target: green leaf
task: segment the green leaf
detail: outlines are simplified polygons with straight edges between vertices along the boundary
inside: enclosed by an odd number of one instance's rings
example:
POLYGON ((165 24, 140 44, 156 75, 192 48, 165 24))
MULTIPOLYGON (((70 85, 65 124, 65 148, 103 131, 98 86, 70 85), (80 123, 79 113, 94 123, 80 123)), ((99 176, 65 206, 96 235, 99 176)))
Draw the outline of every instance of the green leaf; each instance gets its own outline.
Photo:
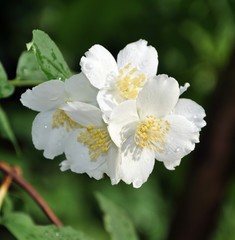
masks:
POLYGON ((43 72, 40 69, 37 60, 32 52, 23 52, 20 57, 18 63, 16 73, 16 78, 19 80, 32 80, 45 81, 47 80, 43 72))
POLYGON ((28 50, 32 50, 36 58, 41 69, 47 78, 48 80, 55 79, 65 79, 70 77, 71 76, 71 72, 60 51, 56 45, 47 34, 42 31, 38 30, 34 30, 33 33, 33 38, 31 42, 27 44, 27 46, 28 50))
POLYGON ((91 240, 91 238, 79 231, 77 231, 70 227, 57 227, 53 225, 42 226, 36 225, 33 222, 30 217, 25 214, 21 213, 9 213, 3 217, 1 222, 0 223, 6 227, 18 240, 91 240))
POLYGON ((105 197, 99 193, 96 196, 100 205, 100 206, 104 213, 104 221, 106 230, 110 233, 111 237, 112 240, 121 240, 119 239, 126 240, 137 240, 138 238, 133 225, 132 223, 123 210, 105 197))
POLYGON ((1 106, 0 107, 0 135, 5 138, 10 140, 12 143, 17 153, 21 152, 20 151, 19 147, 14 134, 10 125, 9 121, 5 112, 1 106))
POLYGON ((4 98, 8 97, 13 94, 14 90, 14 86, 7 80, 7 76, 5 71, 0 61, 0 98, 4 98))

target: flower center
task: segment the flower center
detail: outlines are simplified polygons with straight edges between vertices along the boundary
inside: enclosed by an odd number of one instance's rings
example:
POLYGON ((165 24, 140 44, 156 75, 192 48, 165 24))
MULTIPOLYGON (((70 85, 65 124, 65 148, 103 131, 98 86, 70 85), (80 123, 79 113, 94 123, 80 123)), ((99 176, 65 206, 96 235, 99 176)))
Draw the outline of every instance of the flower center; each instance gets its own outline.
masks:
POLYGON ((164 144, 166 143, 165 138, 166 133, 169 131, 170 124, 167 120, 159 119, 158 119, 154 116, 147 116, 145 120, 141 121, 137 126, 136 132, 135 135, 135 143, 142 148, 147 147, 152 150, 162 152, 164 151, 164 144))
POLYGON ((116 85, 120 92, 120 95, 126 99, 136 99, 140 90, 143 86, 145 82, 146 78, 145 74, 143 73, 139 73, 137 72, 137 68, 131 68, 131 64, 129 62, 124 68, 119 70, 119 74, 116 81, 116 85))
POLYGON ((67 131, 71 131, 69 130, 71 129, 78 126, 78 123, 74 122, 63 110, 60 110, 56 111, 53 115, 53 117, 52 128, 56 128, 63 127, 65 126, 67 131))
POLYGON ((85 132, 81 132, 79 136, 78 137, 78 141, 88 146, 91 159, 97 159, 100 155, 105 153, 108 151, 111 141, 110 137, 106 129, 96 128, 93 126, 85 126, 86 130, 85 132))

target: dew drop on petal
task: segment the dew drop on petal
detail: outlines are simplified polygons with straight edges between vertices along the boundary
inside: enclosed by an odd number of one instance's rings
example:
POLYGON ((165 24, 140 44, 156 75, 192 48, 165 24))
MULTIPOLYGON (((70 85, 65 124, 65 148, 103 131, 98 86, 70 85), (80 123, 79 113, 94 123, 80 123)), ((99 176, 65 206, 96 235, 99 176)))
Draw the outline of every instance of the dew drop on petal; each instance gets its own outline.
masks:
POLYGON ((92 69, 93 67, 93 65, 89 63, 88 63, 84 64, 84 66, 85 70, 89 70, 88 71, 92 69))
POLYGON ((177 148, 173 151, 177 153, 180 151, 180 148, 177 148))
POLYGON ((138 179, 137 179, 133 181, 133 185, 135 188, 139 188, 142 184, 142 181, 138 179))
POLYGON ((46 125, 43 127, 46 129, 49 127, 46 125))

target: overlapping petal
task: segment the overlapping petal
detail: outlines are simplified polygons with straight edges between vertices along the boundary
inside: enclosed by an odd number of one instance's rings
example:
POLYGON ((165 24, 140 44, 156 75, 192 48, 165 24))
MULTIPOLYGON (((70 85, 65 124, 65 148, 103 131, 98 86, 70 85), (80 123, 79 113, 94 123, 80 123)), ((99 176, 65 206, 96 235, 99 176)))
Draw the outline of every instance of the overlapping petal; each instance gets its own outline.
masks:
POLYGON ((21 99, 20 100, 23 105, 33 110, 38 111, 44 111, 58 107, 64 100, 65 96, 64 86, 64 82, 63 82, 59 80, 51 80, 46 82, 45 82, 37 86, 32 88, 32 90, 28 89, 26 92, 21 95, 21 99))
POLYGON ((151 77, 155 75, 156 75, 158 66, 158 56, 157 52, 155 48, 151 46, 147 46, 147 41, 141 39, 141 40, 128 44, 124 49, 120 51, 117 57, 117 61, 119 69, 121 69, 127 65, 127 64, 131 64, 131 67, 136 68, 140 72, 141 72, 145 73, 147 77, 151 77))
POLYGON ((205 111, 200 105, 193 101, 189 99, 180 98, 175 108, 174 113, 174 114, 181 115, 188 119, 188 120, 192 122, 197 126, 199 130, 206 125, 206 124, 205 120, 202 119, 206 116, 205 111))
POLYGON ((32 138, 34 146, 39 150, 44 150, 44 151, 43 155, 47 158, 52 159, 56 156, 57 156, 63 153, 65 144, 71 132, 67 131, 65 127, 59 127, 57 128, 52 126, 53 120, 53 115, 55 112, 55 110, 49 110, 51 111, 47 111, 38 113, 33 122, 32 129, 32 138))
POLYGON ((83 73, 79 73, 81 74, 77 74, 66 80, 65 81, 65 90, 67 98, 71 101, 77 101, 89 103, 97 106, 97 102, 96 99, 98 91, 94 86, 92 86, 90 82, 87 78, 83 73))
POLYGON ((110 147, 109 151, 107 153, 107 169, 106 173, 110 178, 111 182, 113 185, 118 184, 121 179, 120 170, 119 171, 119 166, 121 162, 120 152, 119 148, 118 148, 113 144, 111 144, 110 147))
POLYGON ((173 78, 169 77, 166 75, 158 75, 158 76, 149 80, 144 86, 142 90, 141 90, 137 99, 137 107, 140 118, 144 118, 148 115, 153 115, 159 118, 160 118, 170 113, 174 108, 178 100, 179 96, 179 86, 177 81, 173 78))
POLYGON ((147 181, 148 178, 153 169, 155 161, 155 157, 154 152, 147 148, 143 148, 143 149, 139 147, 135 144, 134 136, 131 136, 124 142, 121 148, 121 162, 119 166, 119 170, 120 174, 122 180, 128 184, 133 184, 133 187, 137 188, 141 187, 142 184, 147 181))
POLYGON ((85 57, 82 57, 80 63, 82 71, 90 81, 93 86, 99 89, 103 88, 105 85, 108 75, 113 74, 118 74, 118 71, 117 64, 115 60, 109 51, 102 46, 97 44, 90 48, 88 52, 85 53, 85 57))
POLYGON ((137 112, 136 105, 136 101, 134 100, 130 100, 122 103, 117 106, 113 111, 110 117, 108 128, 111 137, 114 143, 119 147, 120 147, 125 138, 129 136, 134 133, 137 122, 138 124, 139 118, 137 112))
POLYGON ((81 132, 83 132, 87 130, 85 129, 79 129, 73 132, 73 133, 68 140, 66 145, 65 148, 65 153, 67 160, 63 161, 61 164, 61 170, 64 171, 68 169, 76 173, 87 173, 89 176, 94 178, 98 180, 102 178, 104 173, 107 172, 107 156, 105 155, 100 155, 97 159, 93 160, 90 157, 89 153, 89 149, 84 144, 80 143, 77 139, 81 132))
POLYGON ((97 96, 97 101, 101 110, 103 113, 105 122, 108 122, 111 114, 113 110, 119 103, 120 102, 122 102, 122 100, 119 95, 115 89, 109 89, 103 88, 105 89, 100 90, 97 96))
POLYGON ((164 118, 166 120, 170 123, 169 130, 166 135, 165 138, 166 143, 165 143, 163 151, 156 151, 156 152, 155 156, 157 160, 164 162, 165 166, 169 169, 171 170, 180 163, 181 158, 182 158, 190 152, 195 148, 195 143, 199 142, 199 134, 198 129, 193 123, 188 120, 183 116, 177 115, 169 115, 164 118))
POLYGON ((60 109, 64 110, 69 117, 74 121, 78 123, 83 126, 91 125, 99 127, 102 127, 104 124, 102 118, 102 113, 99 108, 94 106, 90 104, 85 103, 76 101, 72 102, 69 102, 60 107, 60 109))

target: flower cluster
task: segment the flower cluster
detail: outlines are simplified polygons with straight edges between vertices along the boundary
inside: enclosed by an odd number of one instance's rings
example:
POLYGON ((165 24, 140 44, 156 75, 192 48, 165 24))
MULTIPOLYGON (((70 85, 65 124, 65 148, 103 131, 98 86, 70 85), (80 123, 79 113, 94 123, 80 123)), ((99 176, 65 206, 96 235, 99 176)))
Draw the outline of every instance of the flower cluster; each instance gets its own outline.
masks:
POLYGON ((195 143, 199 142, 199 133, 202 127, 206 125, 204 120, 205 114, 204 109, 192 100, 178 97, 189 87, 188 82, 181 88, 175 79, 166 75, 157 75, 158 61, 158 52, 143 39, 129 44, 118 53, 117 62, 109 51, 100 45, 93 45, 81 60, 81 73, 63 81, 59 80, 52 80, 45 82, 22 94, 21 101, 23 105, 39 112, 33 123, 32 130, 32 137, 35 147, 40 150, 44 150, 44 157, 51 159, 65 152, 66 159, 60 165, 62 171, 69 170, 78 173, 87 173, 91 178, 100 179, 105 174, 110 177, 112 184, 116 184, 121 180, 138 188, 147 180, 154 167, 155 160, 162 161, 166 168, 172 170, 180 164, 181 159, 195 148, 195 143))

